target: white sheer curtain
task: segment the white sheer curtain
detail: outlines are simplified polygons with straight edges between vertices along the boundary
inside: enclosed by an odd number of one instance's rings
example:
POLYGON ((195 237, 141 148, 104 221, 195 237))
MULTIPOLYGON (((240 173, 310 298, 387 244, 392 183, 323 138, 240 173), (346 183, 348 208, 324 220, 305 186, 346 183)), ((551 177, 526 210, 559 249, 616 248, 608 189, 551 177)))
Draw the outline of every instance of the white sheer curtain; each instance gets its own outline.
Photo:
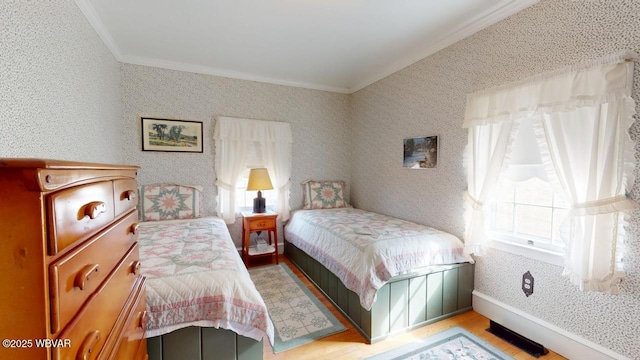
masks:
POLYGON ((292 141, 289 124, 285 123, 273 123, 268 129, 274 133, 267 137, 270 140, 261 142, 262 155, 265 162, 265 166, 271 175, 274 188, 278 194, 278 200, 275 206, 276 211, 280 216, 280 221, 287 221, 290 217, 290 208, 289 204, 292 155, 291 151, 292 141))
POLYGON ((465 156, 465 165, 468 182, 468 188, 465 194, 468 206, 466 212, 465 251, 470 254, 483 255, 485 251, 484 247, 488 240, 484 233, 487 225, 485 216, 489 210, 484 208, 490 194, 492 194, 503 166, 507 150, 513 142, 512 136, 516 133, 517 121, 505 121, 479 125, 469 128, 468 135, 468 143, 465 156))
MULTIPOLYGON (((571 202, 572 208, 565 230, 560 234, 566 245, 564 274, 581 289, 616 293, 618 284, 624 273, 622 262, 625 234, 625 219, 636 204, 626 194, 634 182, 633 173, 635 166, 634 145, 628 134, 635 111, 635 103, 631 97, 634 53, 626 52, 601 59, 589 64, 578 66, 529 79, 509 86, 468 95, 464 126, 471 134, 490 124, 515 123, 526 116, 532 118, 542 161, 549 179, 556 191, 562 191, 571 202)), ((487 240, 483 230, 470 221, 467 225, 471 241, 466 245, 469 252, 480 254, 487 240)), ((477 194, 475 173, 480 171, 468 171, 469 193, 476 201, 483 201, 477 194)), ((467 167, 470 160, 484 156, 482 147, 472 147, 467 155, 467 167)), ((511 147, 507 145, 502 162, 504 166, 509 161, 511 147)))
POLYGON ((568 232, 561 233, 566 245, 566 258, 564 272, 580 289, 617 293, 617 285, 624 275, 622 260, 625 235, 625 218, 634 207, 635 203, 626 196, 626 192, 633 184, 627 174, 632 174, 635 165, 633 147, 627 133, 635 105, 631 99, 620 98, 604 104, 580 108, 570 111, 542 115, 537 132, 543 157, 543 163, 554 168, 549 170, 552 175, 551 179, 556 188, 562 189, 573 205, 569 221, 568 232))
POLYGON ((278 203, 275 208, 283 221, 289 218, 289 181, 291 174, 291 148, 292 138, 289 123, 222 117, 217 119, 214 131, 215 147, 215 166, 217 175, 216 184, 218 188, 218 213, 228 225, 235 223, 236 210, 235 205, 236 185, 245 167, 245 162, 249 147, 253 143, 259 143, 262 155, 274 186, 278 191, 278 203))
POLYGON ((232 119, 224 118, 219 118, 214 129, 215 149, 216 149, 215 158, 216 179, 215 183, 218 189, 217 213, 224 219, 227 224, 234 224, 236 212, 235 206, 236 184, 245 166, 245 159, 249 148, 249 144, 246 139, 245 134, 240 123, 234 123, 232 119))

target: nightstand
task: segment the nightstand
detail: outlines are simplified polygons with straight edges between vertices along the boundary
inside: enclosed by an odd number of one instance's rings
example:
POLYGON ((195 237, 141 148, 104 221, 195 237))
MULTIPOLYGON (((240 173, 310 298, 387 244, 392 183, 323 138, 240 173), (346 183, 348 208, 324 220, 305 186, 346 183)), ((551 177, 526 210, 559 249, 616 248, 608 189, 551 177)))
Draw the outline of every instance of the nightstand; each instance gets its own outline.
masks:
POLYGON ((245 264, 248 268, 250 257, 267 256, 275 255, 277 265, 278 261, 277 250, 277 227, 276 223, 277 213, 272 212, 260 213, 249 212, 242 212, 243 221, 242 232, 243 236, 242 243, 242 253, 245 264), (252 246, 250 242, 250 236, 252 232, 257 232, 259 231, 266 231, 268 234, 268 242, 264 247, 259 247, 255 244, 252 246))

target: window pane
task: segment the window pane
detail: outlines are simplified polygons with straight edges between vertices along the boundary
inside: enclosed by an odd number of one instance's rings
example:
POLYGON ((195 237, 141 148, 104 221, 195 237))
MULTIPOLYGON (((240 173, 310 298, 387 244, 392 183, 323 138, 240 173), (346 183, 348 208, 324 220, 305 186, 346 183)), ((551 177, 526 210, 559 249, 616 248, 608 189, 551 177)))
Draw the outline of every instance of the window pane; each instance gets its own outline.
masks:
POLYGON ((493 207, 492 236, 501 242, 522 245, 536 249, 544 249, 559 252, 563 251, 564 245, 556 234, 560 221, 568 212, 568 202, 553 193, 550 183, 537 177, 531 177, 526 180, 516 180, 502 177, 499 181, 495 195, 493 207))
MULTIPOLYGON (((246 168, 241 175, 241 176, 236 185, 236 206, 241 207, 253 207, 253 199, 257 197, 257 191, 247 191, 246 188, 248 184, 248 179, 250 172, 250 168, 246 168)), ((277 198, 276 200, 277 195, 275 190, 262 190, 262 197, 266 199, 266 206, 273 206, 276 204, 277 198)), ((251 167, 262 167, 258 164, 251 167)))
POLYGON ((518 183, 516 190, 516 202, 519 203, 533 205, 552 206, 553 196, 553 192, 549 183, 543 181, 537 178, 533 178, 526 181, 518 183))
POLYGON ((498 183, 497 198, 498 202, 514 202, 515 186, 512 181, 505 180, 498 183))
POLYGON ((517 215, 516 214, 517 229, 517 233, 551 239, 552 221, 552 208, 526 205, 516 205, 517 215))
POLYGON ((553 206, 557 208, 570 208, 570 203, 568 199, 564 196, 560 194, 555 194, 554 197, 554 204, 553 206))
POLYGON ((511 203, 498 203, 496 207, 495 229, 501 231, 506 231, 513 232, 514 205, 511 203))

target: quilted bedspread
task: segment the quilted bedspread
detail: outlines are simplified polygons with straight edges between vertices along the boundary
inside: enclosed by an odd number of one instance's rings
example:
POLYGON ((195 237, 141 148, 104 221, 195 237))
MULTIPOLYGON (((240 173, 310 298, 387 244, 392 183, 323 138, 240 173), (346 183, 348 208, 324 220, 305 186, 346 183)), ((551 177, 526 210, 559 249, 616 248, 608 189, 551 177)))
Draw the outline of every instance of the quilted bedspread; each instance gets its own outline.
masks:
POLYGON ((256 289, 234 245, 224 221, 218 218, 205 218, 144 222, 140 223, 138 240, 142 265, 142 273, 147 279, 147 310, 148 314, 147 337, 158 336, 174 330, 190 326, 204 326, 229 329, 239 334, 259 341, 266 336, 273 345, 274 328, 269 316, 264 301, 256 289))
POLYGON ((472 258, 464 253, 462 241, 451 234, 408 221, 354 208, 337 208, 339 209, 301 210, 294 212, 284 231, 287 240, 314 258, 339 278, 346 287, 359 295, 360 303, 365 309, 370 310, 375 298, 377 290, 393 277, 431 266, 469 262, 473 262, 472 258))

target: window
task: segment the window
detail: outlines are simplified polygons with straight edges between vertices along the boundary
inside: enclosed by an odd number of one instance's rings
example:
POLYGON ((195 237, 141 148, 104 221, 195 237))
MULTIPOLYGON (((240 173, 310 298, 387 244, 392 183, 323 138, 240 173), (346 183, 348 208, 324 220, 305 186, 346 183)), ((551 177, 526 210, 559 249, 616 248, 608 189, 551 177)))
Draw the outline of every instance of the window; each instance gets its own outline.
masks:
MULTIPOLYGON (((253 199, 257 197, 257 191, 246 191, 250 170, 250 169, 256 167, 265 167, 260 165, 247 167, 242 173, 239 180, 236 185, 236 207, 240 210, 248 210, 253 208, 253 199)), ((267 209, 273 210, 273 208, 277 201, 277 194, 275 190, 262 190, 262 197, 266 199, 267 209)))
POLYGON ((482 257, 486 245, 503 244, 518 248, 525 257, 535 253, 564 254, 563 275, 582 290, 617 293, 619 283, 624 277, 624 246, 627 236, 624 220, 637 205, 629 195, 629 187, 633 182, 633 170, 636 166, 635 143, 629 135, 629 129, 634 122, 635 102, 632 97, 634 53, 622 52, 584 64, 573 66, 519 81, 509 85, 468 95, 464 126, 468 131, 468 144, 465 158, 468 186, 465 196, 469 205, 466 215, 465 251, 482 257), (563 199, 552 192, 550 188, 568 198, 563 199), (529 125, 529 135, 523 135, 529 125))
MULTIPOLYGON (((253 208, 253 199, 257 197, 257 191, 247 191, 247 187, 250 171, 253 168, 261 168, 266 167, 266 165, 262 155, 260 144, 259 142, 250 142, 244 159, 245 166, 240 175, 238 180, 235 185, 236 191, 235 201, 236 209, 239 211, 249 210, 253 208)), ((277 192, 274 190, 263 190, 262 195, 266 200, 267 208, 272 210, 277 201, 277 192)))
POLYGON ((498 190, 494 200, 491 204, 490 235, 494 241, 500 242, 497 247, 504 249, 506 245, 513 245, 546 252, 550 255, 558 255, 556 259, 551 258, 545 261, 553 263, 561 263, 565 246, 559 235, 562 222, 568 217, 570 204, 561 194, 554 194, 551 185, 546 181, 535 177, 524 181, 512 181, 508 179, 501 179, 498 184, 498 190))
POLYGON ((559 235, 560 226, 569 213, 570 203, 562 194, 555 193, 547 177, 540 155, 531 118, 525 118, 520 121, 517 137, 515 137, 510 164, 504 172, 500 174, 494 195, 490 200, 489 236, 494 242, 494 247, 524 255, 555 264, 561 265, 565 246, 559 235))

